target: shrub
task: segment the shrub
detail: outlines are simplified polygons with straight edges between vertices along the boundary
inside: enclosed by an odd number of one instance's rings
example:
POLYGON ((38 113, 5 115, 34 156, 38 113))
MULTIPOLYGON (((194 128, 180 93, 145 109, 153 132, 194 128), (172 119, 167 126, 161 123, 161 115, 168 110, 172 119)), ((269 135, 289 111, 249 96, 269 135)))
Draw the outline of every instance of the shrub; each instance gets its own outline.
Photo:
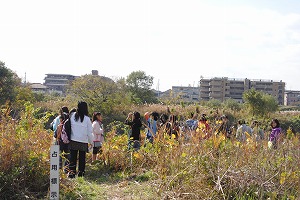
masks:
POLYGON ((44 129, 43 118, 39 120, 34 117, 37 110, 33 108, 33 105, 29 104, 25 104, 26 108, 22 113, 21 111, 20 119, 16 120, 12 119, 9 115, 5 114, 10 112, 3 112, 3 110, 9 110, 9 108, 2 109, 0 116, 1 121, 0 130, 0 178, 0 196, 5 199, 9 198, 16 199, 30 198, 32 199, 44 197, 48 189, 49 175, 49 147, 52 140, 51 134, 44 129))

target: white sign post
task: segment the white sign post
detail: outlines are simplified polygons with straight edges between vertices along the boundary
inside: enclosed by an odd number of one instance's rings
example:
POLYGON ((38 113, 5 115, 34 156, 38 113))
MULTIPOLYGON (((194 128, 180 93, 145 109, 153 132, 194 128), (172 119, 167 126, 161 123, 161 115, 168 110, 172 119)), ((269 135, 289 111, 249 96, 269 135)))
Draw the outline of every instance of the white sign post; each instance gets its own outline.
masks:
POLYGON ((58 200, 59 198, 59 152, 59 145, 52 145, 50 149, 50 200, 58 200))

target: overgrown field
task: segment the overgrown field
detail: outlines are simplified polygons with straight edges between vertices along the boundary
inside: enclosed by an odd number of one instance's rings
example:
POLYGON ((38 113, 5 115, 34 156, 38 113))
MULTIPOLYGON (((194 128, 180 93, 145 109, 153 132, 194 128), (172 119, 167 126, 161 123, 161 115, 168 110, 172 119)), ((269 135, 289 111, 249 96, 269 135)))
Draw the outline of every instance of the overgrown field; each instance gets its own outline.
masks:
MULTIPOLYGON (((153 143, 142 144, 140 151, 128 151, 127 142, 126 126, 119 122, 107 127, 106 141, 103 147, 103 153, 98 161, 91 164, 89 152, 85 177, 70 180, 62 173, 60 194, 62 199, 199 199, 300 199, 300 145, 299 136, 290 135, 282 138, 277 149, 268 149, 267 140, 257 142, 250 137, 244 145, 232 139, 228 140, 222 134, 216 135, 212 131, 212 136, 204 140, 201 132, 194 133, 188 132, 177 140, 164 136, 163 130, 159 130, 158 136, 153 143)), ((39 110, 28 104, 18 120, 13 120, 9 115, 9 109, 2 109, 0 119, 0 195, 1 199, 48 199, 49 175, 49 149, 52 142, 52 132, 45 129, 49 115, 39 114, 39 110)), ((161 113, 167 111, 180 115, 182 119, 186 118, 190 112, 199 109, 201 113, 206 113, 212 120, 216 112, 205 107, 188 107, 176 106, 169 108, 159 105, 130 108, 142 112, 155 110, 161 113)), ((300 122, 298 114, 276 113, 273 117, 279 118, 284 127, 300 122)), ((249 121, 253 118, 241 111, 227 113, 234 120, 242 117, 249 121)), ((268 127, 268 119, 260 119, 268 127)), ((225 111, 219 111, 219 115, 225 111)))

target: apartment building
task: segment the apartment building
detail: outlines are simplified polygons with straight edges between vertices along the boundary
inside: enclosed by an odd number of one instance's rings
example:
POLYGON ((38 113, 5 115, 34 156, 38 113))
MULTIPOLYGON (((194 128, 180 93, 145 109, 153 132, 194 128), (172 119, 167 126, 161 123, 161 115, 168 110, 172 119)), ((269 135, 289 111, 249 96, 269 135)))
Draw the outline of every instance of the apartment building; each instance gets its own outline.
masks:
POLYGON ((40 93, 47 93, 48 89, 48 87, 40 83, 31 83, 30 85, 29 83, 29 87, 33 92, 40 93))
POLYGON ((256 90, 264 92, 269 94, 275 97, 280 105, 284 105, 284 99, 285 83, 281 81, 265 80, 236 79, 224 77, 220 78, 202 79, 200 81, 200 100, 205 100, 216 99, 222 101, 230 98, 235 100, 239 102, 243 101, 242 97, 244 92, 252 88, 256 90))
POLYGON ((199 87, 183 86, 172 86, 172 95, 174 98, 178 97, 181 101, 188 102, 198 102, 199 100, 199 87))
POLYGON ((48 87, 49 91, 56 92, 63 94, 66 90, 66 86, 69 85, 70 81, 74 80, 76 77, 77 76, 66 74, 46 74, 44 85, 48 87))
POLYGON ((300 91, 291 90, 287 90, 284 95, 284 105, 288 106, 299 105, 300 105, 300 91))

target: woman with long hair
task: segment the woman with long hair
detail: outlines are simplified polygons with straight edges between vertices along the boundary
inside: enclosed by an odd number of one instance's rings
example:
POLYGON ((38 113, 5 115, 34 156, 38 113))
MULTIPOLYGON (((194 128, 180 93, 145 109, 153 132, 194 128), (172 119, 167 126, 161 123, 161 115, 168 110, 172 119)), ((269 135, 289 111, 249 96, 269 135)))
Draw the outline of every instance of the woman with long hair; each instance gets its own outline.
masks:
POLYGON ((272 130, 269 136, 269 147, 272 147, 276 149, 278 145, 278 140, 281 134, 281 130, 279 121, 277 120, 279 119, 272 119, 271 124, 270 123, 272 130))
POLYGON ((75 178, 76 172, 76 167, 78 155, 79 155, 78 174, 79 178, 80 177, 84 176, 85 170, 86 158, 86 154, 88 150, 88 143, 93 144, 92 123, 88 115, 88 107, 86 102, 80 101, 78 104, 77 109, 75 113, 70 114, 71 130, 71 139, 69 144, 70 152, 70 164, 69 168, 70 170, 69 174, 69 178, 75 178))

